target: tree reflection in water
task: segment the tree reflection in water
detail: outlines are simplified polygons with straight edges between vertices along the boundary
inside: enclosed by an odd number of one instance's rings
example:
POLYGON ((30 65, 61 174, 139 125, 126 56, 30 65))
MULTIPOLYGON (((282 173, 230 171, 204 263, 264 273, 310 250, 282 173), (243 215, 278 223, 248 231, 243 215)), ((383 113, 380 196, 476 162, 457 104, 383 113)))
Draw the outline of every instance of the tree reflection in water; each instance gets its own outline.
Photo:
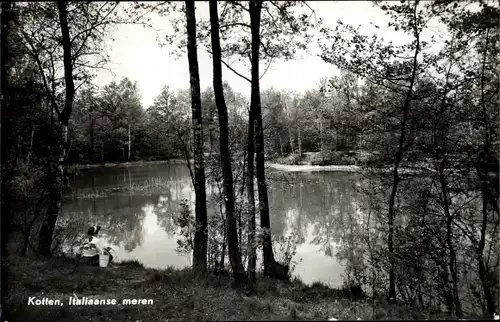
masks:
MULTIPOLYGON (((88 225, 101 224, 104 240, 115 247, 119 259, 136 258, 148 266, 159 267, 173 266, 180 267, 190 265, 190 254, 181 256, 175 252, 179 228, 175 225, 174 216, 179 212, 179 204, 182 199, 188 199, 194 211, 194 195, 188 170, 184 165, 171 164, 153 166, 132 167, 125 169, 116 169, 92 170, 82 174, 73 181, 73 189, 79 197, 68 200, 63 210, 68 217, 83 216, 88 218, 88 225), (90 194, 94 191, 100 191, 96 197, 93 193, 91 198, 81 198, 84 193, 90 194)), ((358 202, 359 196, 355 191, 354 185, 358 179, 353 174, 325 172, 326 173, 293 173, 283 174, 287 179, 271 180, 270 187, 271 228, 273 235, 278 239, 294 234, 297 245, 297 251, 294 260, 297 264, 294 274, 300 276, 307 284, 318 280, 333 286, 339 286, 342 282, 343 268, 338 260, 357 257, 359 252, 356 247, 363 244, 359 240, 355 222, 359 219, 358 202)), ((209 213, 215 213, 218 209, 216 205, 210 204, 209 213)), ((213 192, 207 191, 208 200, 213 192)))
POLYGON ((273 182, 271 201, 273 212, 273 224, 272 228, 275 235, 285 232, 280 223, 287 227, 286 233, 293 231, 299 235, 299 242, 295 261, 299 263, 296 268, 296 273, 306 282, 310 283, 318 280, 324 283, 337 286, 342 283, 342 275, 345 269, 340 265, 339 260, 348 266, 356 264, 346 259, 355 258, 362 252, 360 240, 361 236, 358 232, 356 223, 359 218, 359 211, 358 206, 360 196, 356 193, 355 184, 358 179, 355 175, 340 173, 326 172, 322 173, 299 173, 289 174, 291 184, 273 182), (300 264, 300 258, 304 260, 300 264))

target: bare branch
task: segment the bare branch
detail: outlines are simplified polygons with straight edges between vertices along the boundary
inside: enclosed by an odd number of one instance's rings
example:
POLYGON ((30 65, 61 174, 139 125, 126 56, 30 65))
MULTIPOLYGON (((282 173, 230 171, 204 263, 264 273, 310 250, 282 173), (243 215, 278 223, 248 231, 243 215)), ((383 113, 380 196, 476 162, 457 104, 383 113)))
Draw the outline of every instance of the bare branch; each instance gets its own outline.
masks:
POLYGON ((220 25, 220 29, 227 28, 235 26, 239 26, 247 28, 251 28, 251 26, 245 23, 237 22, 233 22, 235 23, 231 23, 220 25))
POLYGON ((310 5, 305 1, 299 1, 302 3, 306 6, 311 10, 311 16, 310 14, 309 19, 313 14, 314 16, 315 22, 316 24, 318 20, 316 15, 316 11, 310 7, 310 5))
MULTIPOLYGON (((247 77, 241 74, 234 69, 227 63, 223 60, 221 58, 221 61, 227 68, 240 77, 244 79, 250 83, 251 83, 251 80, 247 77)), ((212 53, 211 51, 206 49, 207 52, 212 55, 212 53)))
POLYGON ((30 39, 29 35, 23 30, 21 31, 24 37, 30 46, 30 47, 26 46, 26 45, 23 41, 23 44, 28 51, 35 60, 36 62, 41 75, 44 86, 50 99, 52 108, 56 111, 56 112, 59 118, 60 114, 60 111, 57 104, 55 97, 53 96, 53 92, 50 90, 45 73, 44 72, 42 64, 33 44, 30 39))
POLYGON ((259 80, 262 79, 267 72, 272 63, 273 59, 273 57, 271 57, 267 66, 263 73, 259 78, 259 80))
POLYGON ((244 5, 240 3, 237 1, 233 1, 235 2, 230 2, 233 4, 240 7, 241 8, 245 11, 249 12, 249 9, 244 6, 242 6, 244 5))

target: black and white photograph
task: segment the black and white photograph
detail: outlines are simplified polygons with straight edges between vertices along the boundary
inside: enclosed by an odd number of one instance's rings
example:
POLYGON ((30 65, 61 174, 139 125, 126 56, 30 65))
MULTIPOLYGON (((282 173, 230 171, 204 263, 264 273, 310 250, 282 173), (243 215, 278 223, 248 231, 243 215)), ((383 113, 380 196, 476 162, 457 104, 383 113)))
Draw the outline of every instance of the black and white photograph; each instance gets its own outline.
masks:
POLYGON ((500 72, 500 0, 218 1, 1 1, 1 302, 1 321, 256 321, 487 320, 500 320, 499 106, 500 72))

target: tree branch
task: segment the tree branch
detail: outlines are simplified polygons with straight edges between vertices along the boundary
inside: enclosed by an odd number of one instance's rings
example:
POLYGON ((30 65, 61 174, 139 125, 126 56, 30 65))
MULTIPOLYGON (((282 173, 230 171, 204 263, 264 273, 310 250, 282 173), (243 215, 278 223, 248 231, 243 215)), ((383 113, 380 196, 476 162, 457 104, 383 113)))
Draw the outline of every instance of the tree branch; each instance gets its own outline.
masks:
POLYGON ((267 72, 272 63, 273 59, 273 57, 271 57, 267 66, 263 73, 259 78, 260 81, 267 72))
MULTIPOLYGON (((252 82, 249 78, 241 74, 234 69, 227 63, 223 60, 221 58, 221 61, 227 68, 240 77, 244 79, 250 83, 252 82)), ((207 52, 212 55, 212 53, 211 51, 206 49, 207 52)))
POLYGON ((233 4, 238 6, 244 10, 245 11, 249 12, 250 10, 247 8, 243 6, 244 5, 236 1, 233 2, 230 2, 233 4))
POLYGON ((57 103, 55 99, 54 94, 50 89, 47 82, 46 76, 44 72, 42 64, 38 55, 32 43, 28 34, 23 30, 21 32, 31 48, 29 48, 23 41, 23 44, 31 55, 35 60, 37 64, 43 82, 51 103, 52 108, 56 111, 58 117, 60 116, 60 112, 57 103))
POLYGON ((235 26, 240 26, 248 28, 251 28, 251 26, 245 23, 237 22, 233 22, 235 23, 231 23, 220 25, 220 29, 227 28, 235 26))

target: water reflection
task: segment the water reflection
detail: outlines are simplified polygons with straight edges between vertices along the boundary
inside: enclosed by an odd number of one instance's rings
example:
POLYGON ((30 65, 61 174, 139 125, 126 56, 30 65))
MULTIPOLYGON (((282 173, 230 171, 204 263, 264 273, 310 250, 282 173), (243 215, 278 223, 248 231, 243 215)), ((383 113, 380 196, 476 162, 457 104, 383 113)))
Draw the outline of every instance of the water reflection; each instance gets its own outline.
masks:
MULTIPOLYGON (((97 224, 101 225, 104 239, 114 248, 119 259, 136 259, 149 267, 182 267, 190 265, 190 256, 176 254, 178 228, 175 226, 172 214, 178 211, 180 201, 187 198, 194 206, 194 195, 188 169, 184 165, 174 164, 162 164, 123 168, 99 168, 82 171, 72 182, 73 192, 78 197, 66 202, 63 209, 66 216, 82 216, 87 219, 89 225, 97 224), (85 195, 96 191, 105 192, 96 198, 86 198, 85 195)), ((307 283, 319 281, 335 286, 341 285, 344 269, 335 255, 340 250, 339 246, 350 236, 355 244, 352 222, 358 220, 359 214, 357 204, 359 197, 355 192, 355 185, 358 179, 355 175, 344 173, 294 173, 287 175, 290 181, 272 180, 269 185, 272 231, 275 236, 289 236, 292 232, 297 235, 298 245, 294 260, 297 264, 294 273, 307 283)), ((211 194, 210 188, 207 194, 211 194)))
POLYGON ((272 225, 273 233, 277 235, 284 232, 283 223, 287 226, 286 234, 293 230, 299 237, 299 243, 295 260, 298 264, 295 269, 295 274, 300 276, 303 281, 307 283, 318 281, 335 286, 342 284, 342 274, 344 270, 335 255, 339 250, 340 243, 345 239, 343 235, 349 225, 349 220, 355 220, 356 212, 356 199, 360 197, 355 194, 356 176, 351 174, 337 173, 295 173, 289 175, 294 183, 286 185, 273 184, 271 196, 272 216, 272 225))

